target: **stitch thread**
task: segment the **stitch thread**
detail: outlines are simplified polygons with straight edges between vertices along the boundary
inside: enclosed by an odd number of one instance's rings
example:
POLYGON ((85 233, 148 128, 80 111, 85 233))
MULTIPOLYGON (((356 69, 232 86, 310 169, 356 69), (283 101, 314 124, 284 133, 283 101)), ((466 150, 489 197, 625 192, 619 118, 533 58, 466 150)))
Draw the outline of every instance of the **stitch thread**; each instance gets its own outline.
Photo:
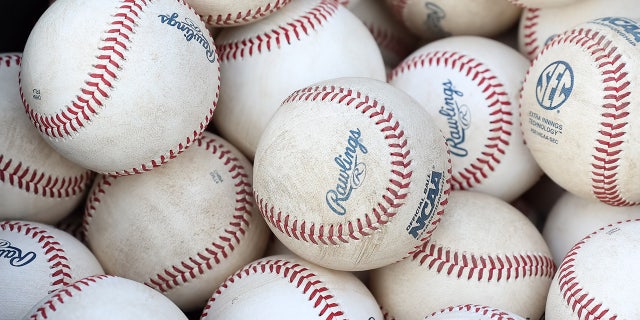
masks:
MULTIPOLYGON (((236 205, 232 220, 218 238, 201 251, 192 256, 169 267, 149 278, 143 283, 159 292, 164 293, 198 277, 226 259, 240 242, 250 225, 251 210, 254 205, 252 194, 252 186, 245 168, 237 157, 222 143, 214 138, 199 138, 194 142, 194 146, 207 150, 227 167, 229 173, 234 182, 236 198, 236 205)), ((86 240, 92 217, 108 188, 117 177, 103 176, 91 193, 88 199, 83 224, 83 233, 86 240)))
POLYGON ((288 45, 304 36, 307 36, 318 28, 336 13, 339 8, 337 1, 327 0, 322 0, 318 5, 306 12, 301 16, 280 25, 267 32, 262 33, 249 38, 234 41, 217 43, 218 55, 221 63, 230 60, 237 60, 246 58, 259 53, 272 51, 284 45, 288 45))
POLYGON ((465 190, 483 182, 501 161, 509 145, 509 141, 513 124, 513 117, 512 106, 507 93, 503 90, 504 85, 498 81, 497 77, 482 62, 458 52, 438 51, 433 51, 417 55, 404 61, 392 71, 390 78, 392 80, 411 70, 434 66, 440 66, 449 68, 469 78, 479 87, 484 95, 489 111, 489 135, 484 145, 485 149, 469 165, 452 173, 451 182, 453 190, 465 190))
POLYGON ((464 305, 447 307, 437 312, 432 313, 431 316, 432 317, 438 314, 449 312, 458 311, 466 311, 471 312, 482 315, 487 316, 491 319, 502 320, 515 320, 512 316, 505 312, 501 310, 485 306, 479 305, 468 304, 464 305))
POLYGON ((219 14, 215 16, 212 15, 200 16, 208 25, 211 25, 223 27, 249 23, 267 16, 283 7, 292 0, 277 0, 274 2, 269 2, 263 7, 261 6, 254 9, 256 10, 250 9, 245 12, 237 12, 235 15, 231 13, 224 15, 219 14))
POLYGON ((5 221, 0 224, 0 230, 19 233, 37 242, 44 253, 46 261, 49 265, 50 272, 49 276, 50 280, 48 291, 50 293, 71 283, 72 279, 71 270, 68 259, 64 250, 61 245, 54 236, 50 235, 47 231, 39 227, 26 223, 18 221, 5 221))
POLYGON ((401 59, 409 55, 413 50, 414 46, 410 45, 407 41, 403 41, 403 39, 397 36, 388 30, 377 26, 372 23, 365 24, 379 46, 380 47, 390 51, 401 59))
POLYGON ((340 316, 344 316, 344 312, 340 307, 331 291, 319 278, 319 277, 306 267, 298 263, 280 259, 276 260, 272 260, 268 259, 255 262, 250 264, 231 276, 217 289, 209 300, 203 311, 201 318, 206 317, 211 310, 213 304, 220 295, 237 281, 255 274, 273 274, 282 277, 297 288, 302 288, 303 294, 307 296, 307 299, 313 303, 314 309, 318 309, 318 316, 328 320, 335 319, 340 316))
POLYGON ((538 20, 540 17, 539 8, 525 8, 522 13, 523 25, 523 39, 524 49, 526 52, 527 56, 531 58, 536 57, 536 54, 539 48, 537 44, 538 38, 537 32, 537 28, 539 24, 538 20))

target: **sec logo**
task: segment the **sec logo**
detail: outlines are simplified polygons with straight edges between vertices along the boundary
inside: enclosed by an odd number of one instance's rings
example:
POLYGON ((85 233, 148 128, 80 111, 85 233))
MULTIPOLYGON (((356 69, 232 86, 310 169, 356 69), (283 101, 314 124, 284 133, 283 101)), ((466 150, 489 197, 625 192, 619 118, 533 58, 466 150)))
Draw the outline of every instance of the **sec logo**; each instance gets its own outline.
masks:
POLYGON ((546 110, 553 110, 558 108, 567 101, 573 89, 574 83, 574 75, 571 67, 567 62, 561 61, 555 61, 547 66, 541 73, 537 81, 536 88, 536 98, 539 105, 546 110))

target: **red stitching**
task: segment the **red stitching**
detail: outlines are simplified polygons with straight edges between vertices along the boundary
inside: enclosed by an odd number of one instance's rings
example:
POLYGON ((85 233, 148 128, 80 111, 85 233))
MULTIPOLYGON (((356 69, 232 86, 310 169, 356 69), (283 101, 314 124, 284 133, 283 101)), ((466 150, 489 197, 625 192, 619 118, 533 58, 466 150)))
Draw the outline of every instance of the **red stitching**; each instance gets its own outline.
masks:
POLYGON ((252 9, 250 9, 245 12, 237 12, 235 15, 231 13, 224 15, 219 14, 215 16, 212 15, 200 16, 207 24, 221 27, 228 26, 232 26, 240 24, 246 24, 265 17, 278 10, 287 4, 292 0, 277 0, 274 2, 269 2, 263 8, 262 6, 252 9))
MULTIPOLYGON (((330 224, 301 222, 289 213, 283 213, 265 200, 254 189, 254 196, 261 212, 267 222, 284 234, 297 240, 325 245, 334 245, 360 239, 369 235, 390 221, 404 203, 411 182, 412 170, 408 169, 412 162, 409 158, 410 152, 406 147, 407 143, 404 131, 400 127, 400 123, 393 118, 393 114, 377 101, 360 92, 349 89, 332 86, 314 86, 298 90, 292 93, 282 104, 297 101, 328 101, 340 103, 346 107, 352 107, 371 119, 376 126, 384 133, 390 150, 392 170, 387 191, 369 213, 365 213, 363 219, 360 218, 343 223, 330 224)), ((443 213, 442 208, 436 213, 436 217, 425 233, 421 242, 427 239, 433 231, 443 213)), ((443 209, 446 204, 449 192, 449 181, 447 181, 443 199, 440 204, 443 209)))
POLYGON ((337 1, 327 0, 322 0, 318 5, 306 12, 301 16, 275 27, 270 31, 257 35, 251 38, 247 38, 236 41, 225 42, 221 42, 216 45, 220 62, 245 58, 266 51, 268 52, 286 44, 290 44, 295 40, 300 40, 302 36, 308 35, 319 27, 332 16, 339 9, 337 1))
MULTIPOLYGON (((208 151, 226 166, 230 175, 234 181, 236 200, 235 212, 233 218, 220 236, 207 247, 193 256, 163 270, 143 283, 159 292, 164 293, 203 274, 228 257, 240 242, 250 224, 252 207, 255 205, 252 196, 252 186, 247 172, 240 160, 218 138, 199 138, 194 142, 194 146, 208 151)), ((116 177, 104 176, 94 189, 88 199, 83 228, 85 239, 87 234, 90 222, 96 209, 100 202, 100 197, 105 194, 107 189, 116 177)))
POLYGON ((314 309, 318 309, 318 316, 323 317, 328 320, 334 319, 339 316, 344 316, 344 311, 342 311, 339 304, 335 301, 335 297, 318 276, 306 267, 298 263, 280 259, 276 260, 264 259, 250 264, 231 276, 217 289, 209 300, 203 311, 201 318, 206 317, 212 308, 212 305, 221 294, 238 280, 256 274, 262 274, 266 273, 279 275, 297 288, 302 288, 303 292, 314 305, 314 309))
MULTIPOLYGON (((20 90, 20 95, 26 111, 29 115, 31 120, 39 131, 52 138, 64 138, 72 135, 87 124, 103 105, 103 101, 109 98, 109 93, 113 88, 112 82, 118 79, 117 74, 125 60, 125 54, 131 35, 135 33, 134 28, 138 26, 139 17, 144 7, 154 0, 122 0, 122 4, 113 15, 115 20, 111 22, 111 29, 106 31, 97 55, 97 60, 85 83, 85 87, 80 88, 80 94, 59 112, 52 115, 44 115, 31 108, 25 97, 21 83, 21 78, 19 78, 20 90)), ((206 128, 216 107, 219 93, 219 80, 218 89, 214 100, 205 118, 191 136, 177 146, 177 150, 172 150, 135 168, 103 173, 110 175, 128 175, 137 174, 149 171, 164 164, 182 153, 206 128)), ((183 0, 176 1, 186 6, 195 13, 191 7, 183 0)))
POLYGON ((392 13, 398 20, 399 21, 403 22, 404 25, 406 25, 404 17, 404 10, 409 0, 392 0, 390 4, 390 8, 392 13))
POLYGON ((501 161, 509 144, 513 122, 512 106, 507 93, 503 90, 503 86, 489 68, 479 61, 462 53, 443 51, 431 51, 411 57, 405 60, 392 71, 390 79, 392 80, 404 73, 416 69, 434 66, 445 66, 471 79, 482 91, 485 96, 490 117, 489 122, 491 126, 489 130, 489 136, 484 144, 485 150, 471 163, 467 167, 461 168, 451 174, 452 190, 462 190, 470 188, 482 183, 501 161))
POLYGON ((409 41, 405 41, 387 29, 381 28, 376 25, 372 23, 365 23, 368 29, 373 36, 375 40, 379 47, 388 50, 399 57, 401 59, 408 56, 413 51, 415 46, 409 41))
POLYGON ((610 313, 610 308, 603 306, 603 302, 598 302, 597 297, 593 297, 581 283, 576 275, 575 264, 576 258, 579 253, 583 245, 596 235, 608 228, 630 222, 640 222, 640 219, 630 219, 622 221, 602 227, 590 234, 574 245, 572 249, 566 255, 558 269, 558 273, 557 282, 564 300, 567 304, 578 317, 585 320, 594 319, 616 319, 615 315, 606 316, 610 313))
POLYGON ((49 265, 51 282, 49 287, 48 294, 69 284, 72 280, 71 269, 69 262, 64 250, 55 237, 49 234, 47 230, 31 224, 19 221, 5 221, 0 224, 0 230, 12 232, 20 233, 36 241, 41 247, 46 257, 46 260, 49 265))
POLYGON ((64 304, 67 300, 73 297, 77 293, 81 292, 84 288, 89 286, 103 279, 112 278, 116 277, 109 275, 96 275, 94 276, 90 276, 77 281, 59 290, 46 301, 40 304, 41 306, 37 308, 33 314, 28 318, 33 320, 46 319, 49 317, 48 313, 50 314, 54 313, 59 309, 60 305, 64 304))
POLYGON ((0 54, 0 67, 5 67, 9 68, 14 67, 19 67, 21 64, 21 60, 22 58, 20 54, 0 54))
POLYGON ((484 279, 488 281, 506 281, 526 277, 543 277, 552 278, 555 271, 555 266, 552 258, 546 255, 535 253, 526 253, 510 255, 475 255, 471 253, 460 252, 431 243, 428 240, 422 247, 414 252, 411 258, 418 263, 436 271, 436 272, 470 280, 474 279, 480 281, 484 279))
POLYGON ((491 319, 502 320, 516 320, 512 315, 504 311, 486 306, 470 304, 465 304, 467 305, 453 306, 441 309, 439 312, 435 312, 430 315, 430 317, 436 316, 438 314, 446 313, 456 311, 466 311, 475 313, 475 314, 487 316, 491 319))
POLYGON ((537 44, 538 38, 537 32, 537 28, 539 23, 538 20, 540 16, 539 11, 541 10, 538 8, 525 8, 522 13, 523 25, 522 29, 524 50, 526 51, 526 55, 531 59, 537 56, 537 52, 539 48, 537 44))

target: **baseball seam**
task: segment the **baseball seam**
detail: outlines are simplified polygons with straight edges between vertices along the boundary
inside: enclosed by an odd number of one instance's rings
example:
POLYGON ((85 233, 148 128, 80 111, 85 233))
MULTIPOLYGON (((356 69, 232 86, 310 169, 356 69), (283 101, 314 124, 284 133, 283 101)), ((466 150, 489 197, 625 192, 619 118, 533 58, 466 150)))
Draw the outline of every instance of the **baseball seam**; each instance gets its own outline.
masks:
MULTIPOLYGON (((328 224, 300 221, 295 217, 291 217, 289 212, 284 213, 264 199, 254 189, 254 196, 262 214, 267 222, 284 234, 300 241, 310 242, 316 245, 337 245, 366 237, 386 224, 394 217, 408 195, 413 170, 409 169, 412 163, 410 156, 411 151, 407 149, 407 141, 404 131, 400 128, 400 124, 386 108, 376 100, 362 93, 346 88, 331 86, 312 86, 293 92, 282 104, 298 101, 318 101, 338 103, 345 107, 352 108, 358 111, 370 119, 383 135, 390 150, 389 154, 392 158, 389 182, 386 192, 372 209, 370 213, 364 213, 364 217, 342 223, 328 224)), ((447 188, 440 204, 441 208, 436 214, 434 220, 428 227, 421 242, 426 240, 434 230, 443 213, 443 208, 447 201, 448 191, 448 181, 447 188)))
MULTIPOLYGON (((111 29, 106 30, 103 35, 95 62, 84 87, 80 88, 80 92, 71 103, 57 113, 50 115, 40 114, 32 108, 27 101, 23 91, 21 77, 19 77, 21 99, 32 122, 41 133, 53 139, 63 139, 71 137, 92 120, 104 106, 105 101, 109 99, 109 92, 114 90, 114 83, 118 81, 118 72, 122 70, 126 59, 125 55, 128 50, 128 43, 131 43, 130 37, 134 34, 144 7, 154 0, 122 0, 122 4, 118 7, 113 15, 114 20, 110 22, 111 29)), ((216 96, 207 114, 197 129, 176 146, 176 150, 171 149, 158 157, 136 167, 123 170, 102 173, 112 175, 128 175, 137 174, 149 171, 164 164, 182 153, 206 128, 212 116, 217 104, 218 90, 216 96)), ((186 7, 195 12, 184 0, 175 0, 186 7)))
POLYGON ((452 190, 465 190, 483 182, 501 161, 501 157, 506 153, 505 149, 509 147, 509 141, 514 120, 508 95, 504 90, 504 86, 491 71, 481 62, 462 53, 445 51, 431 51, 411 57, 405 60, 391 72, 390 81, 415 69, 430 67, 446 67, 472 80, 481 91, 487 104, 489 115, 489 135, 480 154, 467 166, 453 171, 451 178, 452 190))
POLYGON ((309 301, 313 303, 315 309, 319 309, 318 317, 323 317, 328 320, 334 319, 339 316, 344 316, 344 312, 335 300, 335 297, 318 276, 306 267, 298 263, 280 259, 274 260, 269 259, 256 262, 250 264, 231 276, 217 289, 209 300, 203 311, 201 318, 206 317, 211 310, 213 304, 218 296, 237 281, 245 277, 249 277, 253 274, 262 274, 266 273, 273 274, 280 276, 296 287, 303 290, 302 294, 306 295, 309 301))
POLYGON ((307 36, 318 28, 331 17, 332 17, 339 8, 338 2, 330 0, 322 0, 318 5, 292 20, 281 24, 275 27, 271 30, 254 36, 250 38, 227 42, 220 41, 216 46, 219 58, 221 63, 228 60, 236 60, 250 57, 256 54, 273 50, 286 44, 290 44, 295 40, 300 40, 302 36, 307 36))
POLYGON ((69 265, 69 261, 64 250, 54 236, 50 235, 47 231, 43 229, 25 222, 15 221, 5 221, 0 224, 0 230, 20 233, 36 241, 40 246, 44 253, 46 261, 49 265, 50 272, 49 276, 51 281, 49 285, 48 294, 67 285, 72 281, 71 268, 69 265))
POLYGON ((471 253, 462 252, 441 246, 434 243, 427 242, 420 249, 413 253, 412 260, 438 273, 444 273, 449 276, 454 276, 459 279, 464 278, 467 280, 505 281, 527 277, 543 277, 552 278, 555 271, 555 266, 552 258, 546 255, 538 253, 533 253, 482 255, 478 255, 471 253))
POLYGON ((48 313, 51 314, 56 312, 61 305, 65 303, 67 299, 72 298, 77 293, 83 291, 87 287, 103 279, 112 278, 116 277, 109 275, 96 275, 94 276, 90 276, 77 281, 59 290, 46 301, 40 304, 42 305, 36 309, 34 313, 29 316, 29 319, 35 320, 42 319, 46 319, 49 317, 48 313))
POLYGON ((439 312, 435 312, 430 315, 431 317, 444 313, 456 311, 466 311, 471 312, 485 316, 487 316, 491 319, 502 320, 515 320, 512 316, 505 312, 504 311, 486 306, 469 304, 465 304, 467 305, 453 306, 441 309, 439 312))
POLYGON ((527 56, 531 59, 535 57, 539 47, 537 44, 538 38, 537 32, 537 28, 539 24, 538 20, 540 16, 538 8, 525 8, 522 13, 523 25, 523 46, 527 56))
POLYGON ((247 10, 246 12, 237 12, 236 14, 228 13, 225 15, 220 14, 216 15, 204 15, 200 17, 208 24, 219 27, 232 26, 249 23, 267 16, 289 3, 292 0, 277 0, 274 2, 270 2, 263 6, 247 10))
MULTIPOLYGON (((247 172, 235 154, 214 138, 199 138, 194 143, 195 147, 203 148, 225 164, 234 183, 236 197, 235 201, 236 205, 232 219, 219 237, 200 252, 163 270, 143 283, 159 292, 165 293, 203 274, 229 257, 230 253, 238 246, 250 225, 251 210, 254 205, 254 201, 252 197, 252 186, 247 172)), ((91 219, 111 183, 116 177, 103 176, 92 192, 88 199, 83 224, 83 232, 85 240, 89 231, 91 219)))
POLYGON ((573 312, 577 314, 579 319, 589 320, 590 319, 615 319, 617 316, 607 316, 610 312, 609 308, 603 305, 597 298, 592 296, 581 284, 575 269, 575 265, 576 257, 583 245, 595 235, 610 227, 633 221, 640 222, 640 219, 630 220, 620 221, 614 224, 610 224, 599 229, 588 235, 574 245, 572 249, 567 253, 558 269, 557 281, 563 298, 567 305, 573 312))
POLYGON ((372 23, 368 23, 364 25, 366 25, 369 31, 380 48, 384 49, 396 55, 398 60, 401 60, 409 55, 413 51, 414 47, 411 42, 404 39, 400 37, 388 29, 382 28, 372 23))

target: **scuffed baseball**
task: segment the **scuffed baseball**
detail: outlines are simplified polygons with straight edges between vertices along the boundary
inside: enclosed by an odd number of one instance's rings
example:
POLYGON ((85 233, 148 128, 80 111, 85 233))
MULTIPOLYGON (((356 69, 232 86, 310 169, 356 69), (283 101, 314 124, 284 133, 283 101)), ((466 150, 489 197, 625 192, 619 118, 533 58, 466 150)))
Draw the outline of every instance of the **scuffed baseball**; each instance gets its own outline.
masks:
POLYGON ((425 241, 436 227, 446 203, 449 188, 450 160, 442 134, 426 111, 408 95, 384 82, 368 78, 339 78, 324 81, 292 92, 279 108, 261 138, 254 163, 254 189, 257 203, 271 230, 291 251, 305 259, 328 268, 353 271, 372 269, 390 264, 403 258, 425 241))
POLYGON ((262 258, 248 264, 227 279, 214 293, 208 302, 201 316, 201 320, 224 319, 232 320, 256 318, 289 320, 300 319, 349 319, 382 320, 383 316, 375 299, 364 284, 349 272, 333 270, 321 267, 292 255, 276 255, 262 258))
POLYGON ((626 18, 608 17, 581 24, 554 38, 536 58, 527 73, 521 95, 520 117, 525 141, 538 165, 550 178, 567 191, 588 199, 596 199, 604 203, 617 206, 631 206, 640 203, 640 189, 635 178, 640 174, 637 163, 640 156, 640 132, 635 124, 635 112, 640 110, 638 100, 633 93, 640 88, 637 78, 638 63, 636 58, 640 53, 639 38, 636 32, 640 27, 639 21, 626 18))
POLYGON ((219 82, 219 66, 214 43, 200 17, 182 0, 127 0, 60 0, 52 4, 42 15, 32 30, 24 49, 20 79, 20 94, 30 119, 48 143, 65 157, 87 169, 108 174, 127 175, 151 170, 173 159, 190 146, 208 124, 216 106, 219 82))
POLYGON ((186 0, 187 3, 193 7, 207 25, 219 27, 229 27, 242 25, 255 22, 268 16, 288 4, 292 0, 246 0, 242 1, 228 0, 186 0))
POLYGON ((575 244, 587 235, 600 228, 609 224, 624 220, 640 218, 640 207, 616 207, 605 204, 596 200, 582 198, 565 191, 551 209, 546 219, 542 233, 554 258, 554 262, 559 265, 565 256, 575 244))
POLYGON ((18 77, 20 71, 21 53, 2 53, 0 59, 0 219, 13 219, 35 221, 50 224, 60 221, 82 202, 93 179, 92 173, 63 157, 46 143, 30 122, 20 99, 18 77))
POLYGON ((486 306, 469 304, 464 305, 459 305, 445 308, 424 318, 426 320, 525 320, 525 319, 510 312, 486 306))
MULTIPOLYGON (((609 16, 640 17, 640 7, 637 0, 618 0, 614 1, 604 0, 579 0, 574 3, 563 6, 537 8, 533 7, 524 9, 520 17, 518 39, 518 45, 520 52, 531 60, 537 56, 546 44, 550 42, 552 38, 579 24, 595 19, 609 16)), ((565 1, 548 0, 555 3, 565 1)))
POLYGON ((179 159, 145 174, 123 177, 100 176, 91 191, 87 204, 84 222, 86 241, 108 273, 138 281, 164 294, 185 311, 202 308, 217 286, 240 267, 262 256, 268 241, 268 229, 255 205, 252 188, 252 165, 235 147, 210 132, 205 132, 179 159))
POLYGON ((374 39, 363 23, 343 6, 332 0, 309 0, 292 2, 268 17, 252 24, 225 29, 217 36, 216 41, 220 56, 221 74, 220 100, 213 122, 215 127, 222 136, 242 151, 248 158, 253 159, 258 141, 268 122, 284 99, 293 91, 316 82, 337 77, 354 76, 385 80, 386 76, 382 56, 374 39))
POLYGON ((617 222, 606 226, 586 236, 574 246, 564 259, 552 281, 546 304, 545 318, 551 320, 557 319, 568 320, 607 319, 640 319, 640 307, 637 302, 637 293, 640 289, 640 275, 634 271, 640 258, 638 247, 640 243, 640 219, 617 222))
POLYGON ((128 279, 111 275, 96 275, 81 279, 52 293, 34 305, 24 318, 31 320, 54 320, 87 319, 102 320, 115 319, 130 320, 147 319, 170 320, 187 320, 186 315, 166 297, 141 283, 128 279))
POLYGON ((406 259, 388 266, 370 271, 370 287, 378 302, 388 315, 388 319, 412 319, 424 317, 438 311, 445 306, 452 306, 471 303, 490 306, 511 312, 529 319, 539 319, 544 312, 546 296, 555 268, 550 252, 539 231, 523 214, 507 203, 497 198, 483 193, 468 191, 452 191, 449 198, 449 203, 438 227, 427 242, 406 259))
POLYGON ((33 222, 10 220, 0 221, 0 289, 0 319, 20 319, 29 311, 32 306, 49 294, 85 277, 105 273, 96 258, 81 242, 70 235, 49 225, 33 222))
POLYGON ((452 157, 452 190, 471 190, 490 194, 510 202, 532 187, 543 174, 523 141, 518 115, 519 95, 529 61, 514 49, 495 40, 474 36, 453 36, 424 45, 405 59, 391 72, 389 83, 409 94, 427 110, 445 137, 452 157))
POLYGON ((424 40, 431 41, 455 35, 474 35, 488 37, 495 36, 507 30, 517 22, 521 11, 520 7, 506 0, 458 0, 454 1, 442 0, 385 0, 388 6, 396 17, 412 32, 424 40))

